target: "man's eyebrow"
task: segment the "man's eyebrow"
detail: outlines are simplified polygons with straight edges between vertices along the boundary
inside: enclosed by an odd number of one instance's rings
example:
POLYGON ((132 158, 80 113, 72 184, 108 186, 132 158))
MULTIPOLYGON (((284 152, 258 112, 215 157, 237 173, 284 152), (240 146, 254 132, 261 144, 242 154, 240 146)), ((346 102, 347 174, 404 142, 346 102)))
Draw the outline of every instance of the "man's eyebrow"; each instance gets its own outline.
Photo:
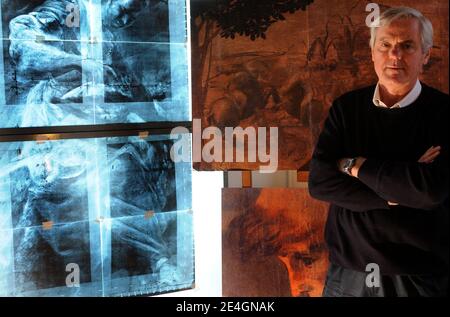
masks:
POLYGON ((379 37, 378 40, 380 41, 384 41, 384 40, 392 38, 393 37, 387 36, 382 36, 384 37, 379 37))
MULTIPOLYGON (((401 40, 400 43, 405 44, 413 44, 414 42, 414 40, 412 39, 404 39, 406 40, 401 40)), ((391 39, 393 37, 387 36, 383 36, 378 39, 378 41, 382 41, 391 39)))

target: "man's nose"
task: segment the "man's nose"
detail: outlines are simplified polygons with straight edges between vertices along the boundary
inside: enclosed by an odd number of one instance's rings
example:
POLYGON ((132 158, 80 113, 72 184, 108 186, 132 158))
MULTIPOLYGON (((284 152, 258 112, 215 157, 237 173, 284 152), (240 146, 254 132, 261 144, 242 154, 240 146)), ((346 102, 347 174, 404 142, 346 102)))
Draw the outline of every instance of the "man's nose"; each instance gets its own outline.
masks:
POLYGON ((401 59, 403 54, 401 47, 397 44, 392 47, 392 48, 389 52, 389 57, 392 59, 401 59))

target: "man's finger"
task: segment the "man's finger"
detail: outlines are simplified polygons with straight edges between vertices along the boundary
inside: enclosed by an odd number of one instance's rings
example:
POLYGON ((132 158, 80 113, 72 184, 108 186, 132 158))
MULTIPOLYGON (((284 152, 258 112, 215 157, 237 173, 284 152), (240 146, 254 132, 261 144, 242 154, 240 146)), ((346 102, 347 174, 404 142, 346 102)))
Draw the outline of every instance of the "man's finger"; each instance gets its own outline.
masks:
POLYGON ((430 148, 430 149, 426 151, 424 155, 427 155, 432 154, 436 152, 439 152, 441 148, 439 147, 434 147, 430 148))
POLYGON ((429 156, 424 158, 422 158, 417 162, 421 163, 425 163, 430 162, 430 161, 435 159, 439 154, 438 152, 436 155, 429 156))
POLYGON ((440 153, 439 149, 438 151, 434 151, 430 153, 427 153, 429 154, 422 156, 425 158, 427 158, 439 155, 440 153))
POLYGON ((431 163, 431 161, 433 161, 440 153, 441 152, 436 152, 430 155, 424 156, 426 157, 421 157, 418 162, 421 163, 431 163))
POLYGON ((433 147, 433 148, 429 150, 429 153, 437 152, 441 150, 441 148, 439 147, 433 147))
POLYGON ((418 161, 418 162, 423 163, 430 163, 428 162, 438 156, 440 153, 441 147, 439 146, 435 146, 437 147, 432 146, 424 153, 418 161))
POLYGON ((430 157, 426 160, 426 162, 431 163, 433 160, 434 162, 434 160, 439 154, 438 152, 437 154, 430 157))

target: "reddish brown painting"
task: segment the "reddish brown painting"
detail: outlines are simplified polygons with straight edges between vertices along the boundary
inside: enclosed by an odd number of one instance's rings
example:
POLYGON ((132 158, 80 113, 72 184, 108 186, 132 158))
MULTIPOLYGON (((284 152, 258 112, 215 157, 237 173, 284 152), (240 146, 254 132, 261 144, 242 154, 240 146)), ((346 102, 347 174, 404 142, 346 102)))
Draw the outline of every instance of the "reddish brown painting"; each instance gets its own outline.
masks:
MULTIPOLYGON (((193 1, 192 45, 193 91, 193 118, 202 118, 202 126, 279 127, 279 169, 308 170, 308 164, 318 135, 332 101, 342 93, 376 83, 377 79, 372 64, 369 45, 369 30, 365 23, 367 14, 366 7, 370 0, 315 0, 305 2, 305 10, 293 9, 293 13, 284 13, 283 17, 268 26, 262 34, 255 36, 245 30, 231 34, 233 21, 221 21, 222 28, 216 22, 218 17, 199 14, 195 4, 205 1, 193 1), (224 22, 228 31, 223 31, 224 22)), ((435 30, 432 58, 421 79, 426 83, 448 93, 448 0, 421 1, 417 0, 378 0, 381 11, 394 6, 407 5, 418 9, 431 19, 435 30)), ((201 170, 221 169, 255 169, 260 165, 247 162, 241 163, 201 162, 194 167, 201 170)))
POLYGON ((261 296, 265 297, 276 296, 307 296, 316 297, 321 295, 328 265, 328 256, 323 236, 328 207, 328 205, 310 198, 306 189, 223 189, 223 211, 222 222, 223 230, 222 283, 224 296, 261 296))

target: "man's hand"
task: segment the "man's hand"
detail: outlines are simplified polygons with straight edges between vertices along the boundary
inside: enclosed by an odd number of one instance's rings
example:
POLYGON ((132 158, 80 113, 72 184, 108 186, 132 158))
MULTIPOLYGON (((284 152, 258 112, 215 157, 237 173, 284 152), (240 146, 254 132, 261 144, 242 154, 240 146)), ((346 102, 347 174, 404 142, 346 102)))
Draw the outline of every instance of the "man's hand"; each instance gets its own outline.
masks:
POLYGON ((423 163, 428 164, 433 162, 436 157, 440 154, 441 147, 439 146, 433 147, 435 146, 431 146, 420 158, 418 161, 419 163, 423 163))
MULTIPOLYGON (((435 146, 431 146, 420 158, 418 161, 419 163, 423 163, 428 164, 433 162, 436 157, 440 154, 441 147, 439 146, 433 147, 435 146)), ((393 206, 395 206, 399 204, 397 203, 388 201, 388 205, 393 206)))
MULTIPOLYGON (((436 157, 440 154, 441 147, 439 146, 433 147, 435 146, 431 146, 419 159, 418 162, 421 163, 429 164, 433 162, 436 157)), ((395 206, 399 204, 397 203, 388 201, 390 202, 387 203, 391 206, 395 206)))

